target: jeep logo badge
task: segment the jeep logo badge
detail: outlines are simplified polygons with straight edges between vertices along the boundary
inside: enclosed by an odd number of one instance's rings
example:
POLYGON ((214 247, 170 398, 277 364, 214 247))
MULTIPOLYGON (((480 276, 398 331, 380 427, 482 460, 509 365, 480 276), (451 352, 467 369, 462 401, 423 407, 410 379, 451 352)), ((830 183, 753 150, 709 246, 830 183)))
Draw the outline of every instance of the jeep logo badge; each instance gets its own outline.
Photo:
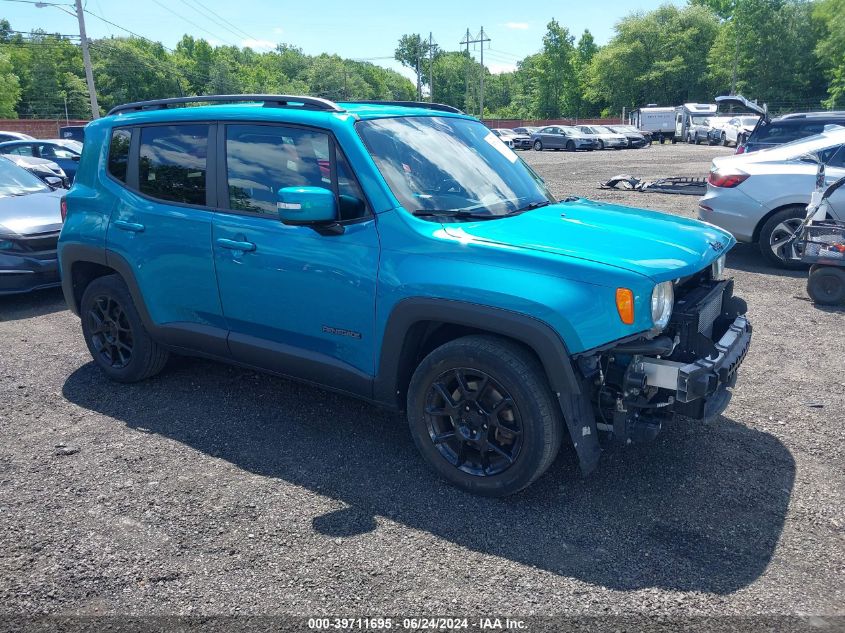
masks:
POLYGON ((721 251, 724 247, 724 245, 720 242, 709 242, 710 246, 716 251, 721 251))

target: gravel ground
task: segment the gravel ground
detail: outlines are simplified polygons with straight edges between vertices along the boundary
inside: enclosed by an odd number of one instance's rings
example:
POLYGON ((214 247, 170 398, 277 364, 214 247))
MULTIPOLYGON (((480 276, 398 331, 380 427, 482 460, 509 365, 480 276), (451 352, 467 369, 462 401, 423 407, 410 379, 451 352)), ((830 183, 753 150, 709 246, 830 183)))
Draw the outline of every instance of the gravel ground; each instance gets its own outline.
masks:
MULTIPOLYGON (((271 377, 200 360, 174 359, 161 376, 131 387, 108 382, 94 367, 82 340, 78 320, 66 310, 58 290, 0 300, 0 612, 24 614, 562 614, 605 615, 842 614, 845 603, 844 432, 845 389, 843 311, 816 308, 805 298, 805 275, 767 269, 752 247, 738 246, 728 257, 728 266, 749 306, 756 336, 726 415, 708 424, 676 421, 653 444, 605 454, 597 473, 582 480, 572 451, 564 451, 549 473, 524 493, 502 501, 467 496, 435 479, 418 458, 402 418, 356 401, 271 377)), ((711 157, 731 150, 669 144, 639 151, 523 154, 559 195, 576 194, 693 217, 695 197, 596 190, 596 183, 621 172, 646 177, 706 174, 711 157)))

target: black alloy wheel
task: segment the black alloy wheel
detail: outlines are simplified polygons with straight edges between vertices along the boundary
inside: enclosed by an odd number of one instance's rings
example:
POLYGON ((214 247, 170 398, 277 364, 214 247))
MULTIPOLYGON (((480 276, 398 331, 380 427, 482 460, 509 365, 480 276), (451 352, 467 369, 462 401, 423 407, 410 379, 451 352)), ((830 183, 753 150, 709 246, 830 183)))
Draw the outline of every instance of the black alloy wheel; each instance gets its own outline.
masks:
POLYGON ((512 397, 500 383, 482 371, 469 368, 456 368, 443 373, 432 384, 425 401, 425 411, 428 430, 431 439, 444 459, 463 472, 477 476, 488 476, 500 474, 512 466, 518 458, 523 443, 523 424, 519 413, 512 397))
POLYGON ((134 342, 131 327, 125 310, 114 298, 106 295, 101 295, 96 297, 86 316, 89 321, 89 334, 92 345, 100 357, 102 362, 111 367, 117 369, 123 369, 131 362, 134 342))

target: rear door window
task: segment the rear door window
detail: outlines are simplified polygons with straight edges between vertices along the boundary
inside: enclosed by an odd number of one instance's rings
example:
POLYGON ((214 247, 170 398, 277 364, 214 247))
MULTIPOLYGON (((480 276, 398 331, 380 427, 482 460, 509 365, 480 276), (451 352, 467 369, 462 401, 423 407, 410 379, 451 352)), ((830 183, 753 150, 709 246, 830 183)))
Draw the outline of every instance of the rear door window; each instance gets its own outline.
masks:
POLYGON ((153 126, 141 128, 140 137, 139 174, 139 190, 146 195, 161 200, 193 205, 206 205, 206 180, 208 137, 208 124, 185 124, 180 125, 153 126))
POLYGON ((759 127, 754 135, 754 141, 780 144, 789 142, 824 132, 824 122, 803 122, 786 124, 772 123, 768 125, 759 127))

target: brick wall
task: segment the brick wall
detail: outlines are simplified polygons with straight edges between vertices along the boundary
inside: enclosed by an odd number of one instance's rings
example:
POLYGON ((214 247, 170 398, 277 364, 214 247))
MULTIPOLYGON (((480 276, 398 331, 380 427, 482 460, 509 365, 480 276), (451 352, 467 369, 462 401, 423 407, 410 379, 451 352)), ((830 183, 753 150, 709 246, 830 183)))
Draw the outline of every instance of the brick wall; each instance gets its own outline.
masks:
POLYGON ((84 120, 71 120, 68 122, 63 119, 58 120, 30 119, 0 119, 0 131, 8 131, 25 133, 37 138, 59 138, 59 128, 68 125, 85 125, 90 121, 84 120))
POLYGON ((510 129, 523 126, 544 127, 550 125, 564 125, 568 126, 581 124, 582 125, 619 125, 624 123, 622 119, 618 118, 592 119, 586 118, 584 119, 557 119, 525 120, 499 119, 483 120, 483 123, 490 128, 505 128, 510 129))

